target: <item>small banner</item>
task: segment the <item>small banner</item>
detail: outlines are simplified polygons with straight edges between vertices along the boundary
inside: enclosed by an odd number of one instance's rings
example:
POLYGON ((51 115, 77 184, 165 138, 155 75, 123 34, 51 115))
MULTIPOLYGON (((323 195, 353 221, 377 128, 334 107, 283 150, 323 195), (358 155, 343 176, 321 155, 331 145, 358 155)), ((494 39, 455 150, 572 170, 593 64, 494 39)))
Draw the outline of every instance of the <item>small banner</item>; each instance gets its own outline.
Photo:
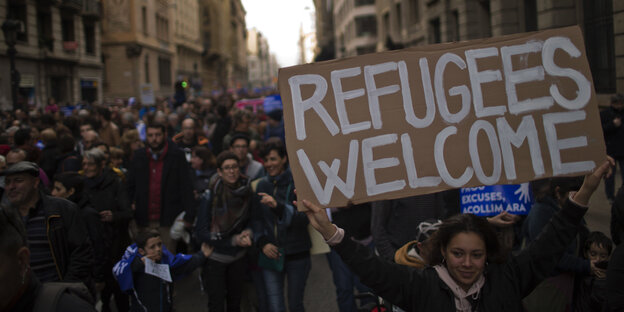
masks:
POLYGON ((529 183, 521 183, 523 184, 507 185, 484 186, 472 188, 461 188, 461 212, 474 214, 480 216, 493 216, 505 211, 518 215, 527 215, 531 208, 533 203, 533 194, 531 189, 529 183))

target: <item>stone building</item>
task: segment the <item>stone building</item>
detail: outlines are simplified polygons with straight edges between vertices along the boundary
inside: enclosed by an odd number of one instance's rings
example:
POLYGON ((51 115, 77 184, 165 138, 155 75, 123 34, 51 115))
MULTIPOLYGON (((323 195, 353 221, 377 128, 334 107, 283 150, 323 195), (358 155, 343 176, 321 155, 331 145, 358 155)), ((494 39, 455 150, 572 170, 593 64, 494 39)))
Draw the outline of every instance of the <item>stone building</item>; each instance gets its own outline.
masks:
MULTIPOLYGON (((318 14, 324 14, 319 8, 328 5, 332 6, 336 57, 341 57, 427 44, 466 40, 575 25, 580 25, 584 33, 588 59, 591 67, 596 91, 600 94, 624 93, 624 0, 556 0, 391 0, 316 0, 315 4, 318 14), (371 14, 371 6, 375 8, 371 14)), ((324 44, 324 40, 319 40, 319 44, 324 44)), ((322 15, 316 21, 323 20, 322 15)))
POLYGON ((102 38, 102 50, 105 69, 104 82, 104 88, 105 98, 111 100, 117 98, 140 97, 142 90, 151 88, 155 96, 169 96, 173 94, 174 74, 173 66, 177 49, 176 43, 173 39, 174 0, 103 0, 102 38))
POLYGON ((248 31, 247 40, 247 61, 249 86, 253 88, 259 88, 272 86, 274 78, 277 78, 271 70, 271 55, 269 49, 268 40, 255 28, 248 31))
POLYGON ((191 93, 199 95, 202 88, 202 80, 200 76, 202 69, 202 58, 203 47, 201 43, 199 0, 176 0, 174 11, 174 42, 176 46, 176 52, 174 64, 176 81, 187 81, 191 93))
MULTIPOLYGON (((49 99, 53 98, 62 105, 74 105, 79 102, 98 102, 102 100, 102 66, 100 44, 100 21, 101 13, 99 0, 54 0, 44 1, 24 0, 0 1, 0 25, 7 20, 17 20, 19 24, 16 48, 16 69, 20 75, 18 94, 18 101, 21 107, 43 107, 49 99)), ((0 34, 0 72, 6 74, 0 76, 0 106, 3 110, 12 108, 10 68, 4 34, 0 34)))
POLYGON ((203 82, 204 90, 224 90, 242 87, 247 85, 247 35, 244 9, 240 0, 200 0, 201 40, 203 45, 201 78, 203 82))

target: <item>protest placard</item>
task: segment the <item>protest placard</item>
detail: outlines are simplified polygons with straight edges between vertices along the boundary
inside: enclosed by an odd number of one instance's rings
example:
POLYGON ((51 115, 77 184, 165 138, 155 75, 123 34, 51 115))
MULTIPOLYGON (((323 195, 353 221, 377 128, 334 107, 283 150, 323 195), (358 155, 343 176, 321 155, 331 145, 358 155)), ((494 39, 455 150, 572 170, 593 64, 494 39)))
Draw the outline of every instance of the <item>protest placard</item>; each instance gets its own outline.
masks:
POLYGON ((307 199, 324 206, 339 207, 347 204, 417 195, 455 188, 502 184, 517 184, 548 176, 577 175, 589 172, 605 159, 605 149, 593 85, 580 27, 563 28, 465 42, 434 45, 379 53, 332 61, 282 68, 279 73, 279 86, 283 104, 288 155, 299 199, 307 199))
POLYGON ((534 200, 532 190, 528 182, 527 183, 508 185, 501 185, 483 186, 471 188, 461 188, 460 193, 460 204, 462 213, 469 213, 481 216, 494 216, 505 211, 511 214, 522 215, 527 215, 532 207, 534 200))

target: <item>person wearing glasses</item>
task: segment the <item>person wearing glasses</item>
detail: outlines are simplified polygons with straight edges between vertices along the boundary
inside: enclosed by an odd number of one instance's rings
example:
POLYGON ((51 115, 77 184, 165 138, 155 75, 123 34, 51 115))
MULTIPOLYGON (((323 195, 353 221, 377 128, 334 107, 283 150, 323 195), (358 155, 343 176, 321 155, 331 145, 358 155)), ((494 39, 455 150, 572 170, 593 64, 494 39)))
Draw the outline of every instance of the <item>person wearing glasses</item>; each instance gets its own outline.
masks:
POLYGON ((228 311, 240 311, 240 305, 247 264, 245 256, 252 243, 252 232, 249 224, 251 215, 250 211, 251 191, 248 178, 240 172, 238 157, 233 152, 223 151, 217 157, 217 175, 211 182, 207 191, 202 194, 197 218, 196 235, 200 243, 205 243, 214 248, 213 252, 208 258, 202 270, 202 278, 208 297, 208 306, 210 311, 219 312, 228 311))
POLYGON ((44 194, 39 176, 40 169, 34 162, 22 161, 12 165, 4 171, 6 187, 5 191, 11 205, 10 209, 15 209, 21 217, 25 227, 30 251, 30 267, 41 282, 58 281, 84 282, 86 286, 90 286, 93 267, 92 249, 84 222, 76 205, 66 200, 49 196, 44 194))

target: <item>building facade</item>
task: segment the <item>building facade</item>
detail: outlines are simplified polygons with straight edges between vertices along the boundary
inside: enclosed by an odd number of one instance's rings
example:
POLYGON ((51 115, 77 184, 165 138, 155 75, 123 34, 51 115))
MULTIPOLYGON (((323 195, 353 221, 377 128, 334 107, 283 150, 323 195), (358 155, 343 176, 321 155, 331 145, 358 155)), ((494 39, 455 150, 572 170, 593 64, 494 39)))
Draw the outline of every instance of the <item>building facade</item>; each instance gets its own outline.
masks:
POLYGON ((174 2, 167 0, 103 0, 102 41, 102 50, 105 69, 104 80, 104 91, 106 99, 111 100, 118 98, 140 97, 142 91, 150 89, 155 96, 169 96, 173 94, 174 76, 173 66, 177 47, 173 39, 173 30, 174 2))
POLYGON ((271 70, 271 54, 270 54, 268 41, 256 28, 247 31, 247 62, 249 87, 254 88, 261 88, 274 86, 273 81, 276 77, 271 70))
POLYGON ((201 59, 203 50, 200 33, 200 21, 199 0, 176 0, 174 11, 174 42, 176 46, 176 52, 174 60, 175 76, 175 81, 186 81, 188 84, 188 88, 191 94, 196 95, 201 95, 201 90, 203 86, 200 74, 202 70, 202 63, 201 59))
POLYGON ((201 76, 204 90, 226 90, 232 88, 238 88, 247 85, 247 34, 244 9, 240 0, 200 0, 201 40, 203 46, 202 59, 202 69, 201 76))
POLYGON ((624 1, 612 0, 568 0, 548 1, 526 0, 376 0, 378 32, 377 39, 377 51, 426 44, 467 40, 576 25, 580 26, 584 33, 588 59, 592 72, 595 89, 598 94, 612 94, 616 92, 624 92, 624 1))
POLYGON ((339 58, 376 52, 377 35, 378 29, 377 13, 375 0, 335 0, 333 3, 333 19, 335 42, 335 56, 339 58))
MULTIPOLYGON (((100 25, 101 9, 99 1, 93 0, 54 0, 44 1, 24 0, 0 1, 0 24, 7 20, 18 20, 20 25, 17 37, 16 69, 20 74, 20 78, 17 98, 20 107, 43 107, 49 99, 55 99, 60 105, 74 105, 80 102, 98 102, 102 100, 102 66, 100 43, 101 23, 100 25)), ((0 76, 0 108, 9 110, 12 106, 10 72, 4 35, 0 34, 3 38, 0 42, 0 71, 7 74, 0 76)))

